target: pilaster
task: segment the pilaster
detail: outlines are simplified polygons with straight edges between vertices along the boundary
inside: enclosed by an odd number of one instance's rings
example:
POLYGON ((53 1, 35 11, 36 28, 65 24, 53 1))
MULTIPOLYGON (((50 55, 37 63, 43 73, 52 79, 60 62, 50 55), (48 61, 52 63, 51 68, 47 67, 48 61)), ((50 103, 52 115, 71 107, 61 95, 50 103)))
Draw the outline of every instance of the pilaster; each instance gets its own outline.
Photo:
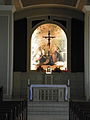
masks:
POLYGON ((83 10, 85 14, 85 27, 84 25, 85 29, 84 34, 85 32, 84 37, 84 61, 85 75, 84 74, 85 78, 85 95, 87 100, 90 100, 90 5, 84 6, 84 9, 83 10))
POLYGON ((13 6, 11 5, 0 5, 0 83, 2 87, 3 85, 3 89, 4 97, 8 97, 12 95, 13 79, 13 6))

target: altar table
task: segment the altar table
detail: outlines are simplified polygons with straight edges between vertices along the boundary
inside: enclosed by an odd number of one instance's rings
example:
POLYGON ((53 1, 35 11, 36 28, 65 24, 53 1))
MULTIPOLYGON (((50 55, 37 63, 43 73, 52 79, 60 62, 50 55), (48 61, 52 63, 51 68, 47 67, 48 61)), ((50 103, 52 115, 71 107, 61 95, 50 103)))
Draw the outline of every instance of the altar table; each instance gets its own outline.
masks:
POLYGON ((49 101, 49 100, 53 101, 54 99, 54 102, 57 98, 59 102, 60 101, 68 100, 68 89, 67 85, 52 85, 44 84, 46 85, 42 84, 32 84, 31 86, 30 84, 29 93, 29 98, 30 100, 39 101, 49 101))

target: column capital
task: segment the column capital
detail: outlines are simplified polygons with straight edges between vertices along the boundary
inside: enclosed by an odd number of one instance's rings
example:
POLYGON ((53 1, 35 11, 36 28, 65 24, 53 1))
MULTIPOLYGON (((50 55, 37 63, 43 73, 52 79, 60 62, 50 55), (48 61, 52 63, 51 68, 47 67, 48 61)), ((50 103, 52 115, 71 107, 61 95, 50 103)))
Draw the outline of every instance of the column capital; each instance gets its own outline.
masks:
POLYGON ((83 11, 84 13, 88 12, 89 14, 90 10, 90 5, 86 5, 83 7, 83 11))
POLYGON ((0 11, 12 11, 14 13, 16 10, 14 5, 0 5, 0 11))

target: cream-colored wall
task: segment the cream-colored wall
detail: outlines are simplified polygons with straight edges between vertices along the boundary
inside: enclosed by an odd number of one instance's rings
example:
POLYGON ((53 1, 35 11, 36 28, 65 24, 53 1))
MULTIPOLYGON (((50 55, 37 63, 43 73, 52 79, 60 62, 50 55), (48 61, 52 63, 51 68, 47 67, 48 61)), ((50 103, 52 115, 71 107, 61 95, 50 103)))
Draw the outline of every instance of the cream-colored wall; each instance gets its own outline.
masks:
MULTIPOLYGON (((32 31, 32 27, 30 22, 32 22, 32 20, 39 19, 46 19, 44 20, 48 21, 48 16, 51 16, 51 19, 53 19, 57 18, 62 19, 62 18, 69 21, 68 24, 69 22, 68 26, 67 24, 68 28, 71 28, 71 21, 70 21, 72 18, 76 18, 82 20, 83 20, 83 14, 82 12, 70 7, 68 7, 57 5, 39 5, 30 7, 26 8, 22 9, 24 10, 20 10, 16 12, 15 12, 14 16, 15 20, 21 19, 23 18, 27 18, 27 37, 28 41, 27 45, 30 45, 30 38, 32 31)), ((67 84, 67 80, 70 79, 71 83, 71 95, 72 99, 76 98, 75 99, 84 97, 84 74, 83 72, 79 72, 75 73, 68 72, 66 73, 54 73, 54 84, 67 84)), ((43 77, 41 72, 31 71, 27 72, 14 72, 14 78, 13 91, 13 95, 16 96, 26 96, 27 92, 26 93, 27 85, 27 81, 29 77, 30 79, 32 84, 42 84, 43 82, 43 77)), ((68 61, 69 67, 70 69, 71 60, 70 62, 71 56, 71 50, 70 46, 71 46, 70 38, 67 39, 69 39, 68 46, 68 58, 66 58, 70 61, 68 61)), ((28 51, 27 54, 29 54, 30 50, 30 46, 28 46, 27 51, 28 51)), ((68 29, 69 37, 70 35, 70 29, 68 29)), ((28 59, 27 63, 28 62, 29 62, 29 58, 28 59)), ((29 63, 27 65, 29 66, 29 63)))
POLYGON ((84 51, 85 57, 84 56, 85 60, 85 65, 84 63, 85 69, 85 77, 84 75, 85 79, 85 95, 88 101, 89 99, 90 101, 90 5, 84 6, 84 9, 83 9, 85 13, 85 31, 84 44, 84 49, 85 47, 84 51))
POLYGON ((6 5, 8 6, 2 5, 0 5, 0 86, 3 86, 3 90, 4 96, 11 96, 12 94, 12 90, 13 74, 13 17, 12 6, 8 5, 10 6, 6 5))
MULTIPOLYGON (((30 83, 33 84, 44 84, 45 82, 45 74, 44 72, 30 71, 28 72, 14 72, 14 77, 13 96, 16 97, 26 97, 27 93, 28 79, 30 79, 30 83)), ((65 84, 67 85, 68 80, 70 80, 71 94, 71 98, 74 99, 83 99, 84 97, 84 85, 83 87, 84 79, 84 74, 80 72, 76 73, 67 72, 55 73, 55 72, 51 75, 53 75, 53 84, 65 84)))

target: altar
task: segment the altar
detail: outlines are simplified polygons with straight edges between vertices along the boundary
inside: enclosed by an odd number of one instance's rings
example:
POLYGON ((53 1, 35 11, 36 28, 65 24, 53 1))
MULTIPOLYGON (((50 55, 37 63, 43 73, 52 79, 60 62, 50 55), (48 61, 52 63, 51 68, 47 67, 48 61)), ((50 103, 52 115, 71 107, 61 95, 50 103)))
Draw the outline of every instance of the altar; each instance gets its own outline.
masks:
MULTIPOLYGON (((69 120, 69 102, 70 94, 69 79, 67 83, 63 82, 58 84, 55 84, 55 80, 56 74, 55 77, 53 73, 51 74, 47 74, 43 73, 45 74, 41 74, 41 77, 39 73, 39 78, 38 82, 40 79, 40 78, 44 78, 40 80, 42 81, 37 83, 30 81, 30 78, 28 81, 28 100, 27 104, 28 114, 27 112, 28 116, 28 120, 61 120, 59 119, 64 120, 69 120)), ((34 76, 37 78, 38 80, 38 77, 34 76)))
POLYGON ((55 85, 41 84, 32 84, 31 86, 30 84, 29 93, 29 100, 34 101, 57 101, 55 102, 64 101, 68 101, 69 97, 69 93, 67 85, 55 85))

